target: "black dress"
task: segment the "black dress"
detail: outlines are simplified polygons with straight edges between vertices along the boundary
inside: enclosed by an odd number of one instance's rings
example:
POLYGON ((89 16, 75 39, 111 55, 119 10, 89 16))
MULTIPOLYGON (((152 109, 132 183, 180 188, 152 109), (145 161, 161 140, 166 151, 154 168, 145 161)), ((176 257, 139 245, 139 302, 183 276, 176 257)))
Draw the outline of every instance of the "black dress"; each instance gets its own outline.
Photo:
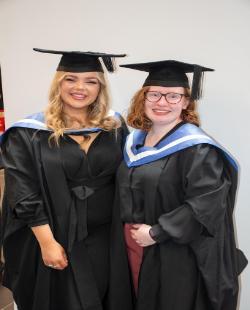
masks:
MULTIPOLYGON (((11 289, 19 310, 95 310, 114 309, 112 304, 115 298, 110 298, 109 293, 112 289, 109 284, 109 259, 111 222, 114 215, 112 211, 114 192, 114 178, 116 170, 122 158, 122 146, 128 129, 124 126, 118 129, 107 132, 103 131, 98 135, 91 145, 87 154, 81 150, 78 144, 68 135, 61 139, 59 148, 48 143, 49 132, 23 128, 14 128, 10 130, 3 144, 2 148, 5 171, 6 185, 3 208, 4 238, 4 253, 6 261, 4 280, 4 285, 11 289), (41 225, 49 223, 55 238, 66 250, 70 265, 62 271, 54 270, 45 266, 42 260, 39 245, 29 226, 41 225)), ((124 309, 130 309, 130 300, 125 294, 124 309)), ((130 292, 128 287, 128 297, 130 292)))
MULTIPOLYGON (((139 276, 138 298, 137 299, 136 310, 236 310, 238 287, 238 276, 246 264, 246 260, 243 254, 235 247, 234 231, 232 218, 237 182, 237 175, 219 150, 209 144, 198 144, 151 162, 130 168, 124 162, 120 165, 117 176, 117 187, 116 204, 120 207, 122 220, 127 223, 144 223, 153 226, 153 230, 158 241, 155 245, 144 248, 144 254, 139 276)), ((181 124, 170 133, 175 131, 181 124)))

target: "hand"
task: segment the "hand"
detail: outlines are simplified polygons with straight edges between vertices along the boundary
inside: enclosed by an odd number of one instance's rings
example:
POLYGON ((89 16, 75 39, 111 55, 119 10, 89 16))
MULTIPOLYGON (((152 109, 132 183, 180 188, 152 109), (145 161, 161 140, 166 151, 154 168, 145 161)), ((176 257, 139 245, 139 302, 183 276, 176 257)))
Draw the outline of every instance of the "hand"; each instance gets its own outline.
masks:
POLYGON ((64 248, 54 239, 49 242, 45 243, 47 244, 40 245, 41 249, 42 257, 43 260, 45 265, 51 268, 62 270, 68 266, 68 262, 66 254, 64 248))
POLYGON ((32 227, 31 228, 40 246, 41 250, 42 258, 44 262, 45 265, 49 267, 61 270, 67 267, 68 263, 67 257, 64 249, 55 239, 52 232, 50 227, 49 224, 43 224, 45 225, 40 225, 32 227))
POLYGON ((149 233, 149 231, 152 226, 144 224, 135 224, 131 226, 135 229, 132 229, 130 230, 131 234, 131 236, 137 243, 139 245, 142 247, 146 247, 152 245, 156 243, 151 237, 149 233))

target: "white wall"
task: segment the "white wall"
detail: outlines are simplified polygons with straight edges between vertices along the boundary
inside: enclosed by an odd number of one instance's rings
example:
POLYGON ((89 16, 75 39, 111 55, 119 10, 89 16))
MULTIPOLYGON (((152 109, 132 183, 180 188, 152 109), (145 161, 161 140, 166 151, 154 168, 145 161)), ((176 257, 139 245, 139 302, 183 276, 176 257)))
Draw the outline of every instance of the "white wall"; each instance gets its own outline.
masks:
MULTIPOLYGON (((250 110, 250 80, 249 76, 250 64, 250 45, 249 40, 250 18, 250 0, 157 0, 153 1, 141 0, 70 0, 0 0, 0 61, 2 68, 3 86, 7 125, 26 115, 43 109, 47 101, 47 91, 58 60, 58 56, 34 53, 32 47, 73 50, 86 50, 110 52, 125 52, 129 54, 129 58, 119 61, 123 63, 174 59, 200 64, 217 69, 214 73, 207 73, 204 98, 200 104, 200 112, 204 129, 213 136, 235 155, 241 165, 241 177, 235 215, 240 246, 250 259, 249 221, 250 213, 248 194, 250 181, 249 145, 250 137, 248 129, 250 110)), ((142 84, 146 74, 123 69, 116 75, 110 75, 114 106, 117 110, 124 111, 132 95, 142 84)), ((248 310, 250 302, 250 271, 249 267, 243 272, 242 281, 241 310, 248 310)))

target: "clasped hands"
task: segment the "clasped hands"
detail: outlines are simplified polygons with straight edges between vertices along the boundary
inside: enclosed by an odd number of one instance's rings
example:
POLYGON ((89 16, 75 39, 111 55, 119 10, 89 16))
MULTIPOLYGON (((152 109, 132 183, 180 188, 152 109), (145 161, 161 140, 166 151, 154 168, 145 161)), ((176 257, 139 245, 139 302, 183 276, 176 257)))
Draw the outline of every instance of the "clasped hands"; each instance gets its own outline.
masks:
POLYGON ((131 236, 139 246, 144 247, 146 247, 152 245, 156 243, 151 237, 149 233, 149 229, 150 230, 152 226, 144 224, 133 224, 132 227, 134 227, 130 230, 131 236))

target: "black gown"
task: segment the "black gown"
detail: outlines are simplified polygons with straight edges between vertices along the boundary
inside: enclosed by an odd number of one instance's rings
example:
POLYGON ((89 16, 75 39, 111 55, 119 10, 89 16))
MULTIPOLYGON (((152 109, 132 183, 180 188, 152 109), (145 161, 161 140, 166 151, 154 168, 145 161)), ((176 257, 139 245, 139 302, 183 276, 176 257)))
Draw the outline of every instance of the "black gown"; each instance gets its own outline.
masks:
MULTIPOLYGON (((109 268, 110 234, 112 219, 115 214, 112 210, 114 194, 114 178, 116 170, 122 158, 122 145, 127 132, 126 126, 122 126, 118 129, 107 132, 103 131, 96 137, 86 154, 73 139, 68 136, 61 138, 60 147, 48 143, 49 132, 24 128, 14 128, 10 130, 2 146, 6 185, 3 206, 4 239, 3 243, 5 262, 4 285, 12 290, 19 310, 105 310, 115 309, 112 302, 116 303, 115 296, 108 296, 112 289, 109 283, 109 268), (30 228, 41 224, 49 223, 55 238, 66 250, 70 265, 61 272, 45 266, 42 260, 39 245, 30 228)), ((117 301, 123 303, 124 310, 129 310, 131 304, 129 287, 124 287, 124 300, 117 301)), ((121 258, 126 265, 126 257, 121 258)), ((119 221, 119 218, 113 218, 113 221, 119 221)))
MULTIPOLYGON (((116 205, 120 207, 122 220, 127 223, 144 223, 152 226, 158 242, 154 245, 144 248, 143 259, 139 276, 139 283, 136 310, 236 310, 238 287, 238 276, 247 262, 242 252, 236 249, 232 217, 237 183, 237 174, 217 148, 207 144, 198 144, 146 164, 128 168, 125 162, 120 165, 117 176, 117 186, 116 205)), ((183 124, 179 124, 171 133, 177 128, 183 124)))

